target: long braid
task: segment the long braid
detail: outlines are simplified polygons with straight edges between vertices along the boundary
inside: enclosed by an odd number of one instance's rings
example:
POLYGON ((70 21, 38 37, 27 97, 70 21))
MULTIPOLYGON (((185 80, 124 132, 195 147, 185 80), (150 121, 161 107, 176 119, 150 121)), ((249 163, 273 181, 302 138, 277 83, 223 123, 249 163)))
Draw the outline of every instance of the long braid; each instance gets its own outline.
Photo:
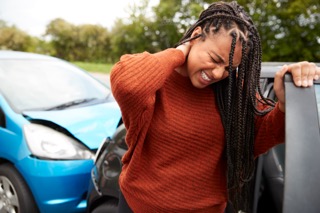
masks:
POLYGON ((260 86, 260 77, 262 54, 260 37, 258 32, 251 19, 243 9, 235 1, 230 3, 224 2, 217 2, 212 4, 205 10, 201 13, 197 22, 191 26, 176 46, 180 45, 186 42, 200 37, 205 39, 205 35, 218 33, 221 28, 228 30, 233 29, 237 29, 242 32, 238 35, 236 30, 231 30, 229 34, 232 38, 231 49, 229 56, 229 77, 212 85, 215 92, 217 102, 220 112, 225 134, 226 146, 225 150, 227 162, 227 173, 228 193, 229 199, 236 211, 241 210, 247 212, 251 212, 250 187, 250 181, 254 174, 255 165, 254 158, 254 135, 255 128, 254 126, 255 116, 262 116, 269 112, 275 105, 274 101, 263 97, 260 86), (242 58, 239 66, 235 72, 232 68, 235 46, 238 38, 242 45, 242 58), (203 33, 191 38, 192 32, 199 26, 203 29, 203 33), (270 107, 263 110, 259 109, 257 103, 259 102, 270 107))

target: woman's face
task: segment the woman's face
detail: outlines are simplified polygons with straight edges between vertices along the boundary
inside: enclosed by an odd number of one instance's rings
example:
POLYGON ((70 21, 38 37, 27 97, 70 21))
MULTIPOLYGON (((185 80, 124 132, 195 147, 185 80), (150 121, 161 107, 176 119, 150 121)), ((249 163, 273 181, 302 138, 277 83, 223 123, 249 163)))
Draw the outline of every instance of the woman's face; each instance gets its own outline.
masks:
MULTIPOLYGON (((229 64, 229 56, 231 48, 232 36, 222 27, 219 32, 214 35, 208 35, 205 40, 199 38, 191 41, 191 46, 185 66, 184 73, 182 74, 189 76, 192 83, 195 87, 200 89, 224 79, 228 76, 229 64)), ((233 69, 236 69, 239 65, 241 61, 242 51, 241 53, 242 46, 238 39, 235 49, 233 60, 233 69)), ((199 27, 194 31, 192 36, 202 33, 201 28, 199 27)))

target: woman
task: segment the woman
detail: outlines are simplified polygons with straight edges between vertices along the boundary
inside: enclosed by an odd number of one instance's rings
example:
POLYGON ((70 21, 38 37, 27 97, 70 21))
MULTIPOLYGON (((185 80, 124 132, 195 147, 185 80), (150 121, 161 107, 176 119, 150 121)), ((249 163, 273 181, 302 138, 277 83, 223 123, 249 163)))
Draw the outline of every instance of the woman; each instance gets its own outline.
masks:
POLYGON ((198 20, 186 33, 176 47, 153 54, 147 52, 122 56, 120 60, 113 68, 111 74, 111 84, 113 93, 122 110, 124 123, 127 129, 126 141, 129 148, 123 159, 123 169, 119 180, 121 190, 119 212, 224 212, 228 199, 236 210, 250 211, 249 204, 249 182, 254 172, 254 159, 272 147, 284 141, 284 116, 285 104, 283 80, 285 72, 291 72, 296 85, 304 87, 312 85, 314 79, 318 78, 320 71, 313 63, 302 62, 285 66, 275 75, 274 89, 278 99, 277 104, 261 96, 259 84, 261 65, 261 47, 259 35, 251 19, 236 2, 229 3, 219 2, 211 5, 202 12, 198 20))

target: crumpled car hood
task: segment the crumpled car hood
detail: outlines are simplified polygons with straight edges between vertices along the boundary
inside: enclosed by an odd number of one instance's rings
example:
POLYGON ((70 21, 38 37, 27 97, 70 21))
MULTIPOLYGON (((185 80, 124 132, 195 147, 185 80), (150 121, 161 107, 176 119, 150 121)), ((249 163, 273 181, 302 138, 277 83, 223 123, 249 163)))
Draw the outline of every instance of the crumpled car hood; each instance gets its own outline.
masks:
POLYGON ((119 122, 121 118, 121 112, 116 102, 110 102, 106 103, 62 110, 48 111, 29 111, 23 112, 24 116, 27 116, 29 120, 37 119, 42 120, 50 121, 62 127, 67 130, 75 137, 81 141, 87 146, 91 149, 97 149, 103 140, 103 139, 107 137, 111 137, 115 131, 119 122))

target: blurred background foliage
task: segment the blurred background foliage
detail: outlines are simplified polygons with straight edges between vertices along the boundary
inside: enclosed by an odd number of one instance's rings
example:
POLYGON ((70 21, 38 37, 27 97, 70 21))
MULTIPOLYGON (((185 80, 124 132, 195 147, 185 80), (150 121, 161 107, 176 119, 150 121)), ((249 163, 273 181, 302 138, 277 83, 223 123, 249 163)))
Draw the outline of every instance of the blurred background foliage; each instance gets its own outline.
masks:
MULTIPOLYGON (((115 63, 123 54, 147 51, 152 53, 166 48, 172 47, 177 43, 184 33, 197 19, 201 11, 213 1, 199 0, 160 0, 158 5, 150 9, 147 0, 141 0, 139 4, 132 5, 128 10, 130 18, 116 20, 111 30, 98 25, 74 25, 60 18, 53 20, 47 25, 45 34, 40 38, 31 36, 14 26, 8 26, 5 21, 0 20, 0 49, 9 49, 40 53, 59 57, 71 61, 99 63, 115 63)), ((239 0, 238 1, 252 17, 260 33, 263 53, 263 61, 287 61, 287 62, 304 60, 320 62, 320 0, 239 0)))

